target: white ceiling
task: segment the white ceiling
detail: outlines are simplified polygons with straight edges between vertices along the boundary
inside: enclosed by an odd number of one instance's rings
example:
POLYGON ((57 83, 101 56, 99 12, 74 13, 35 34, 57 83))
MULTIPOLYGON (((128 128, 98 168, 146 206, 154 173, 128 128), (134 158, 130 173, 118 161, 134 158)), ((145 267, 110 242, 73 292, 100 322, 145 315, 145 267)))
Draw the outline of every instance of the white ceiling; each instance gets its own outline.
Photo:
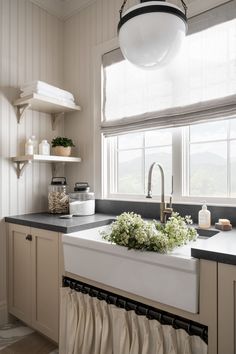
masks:
POLYGON ((97 0, 29 0, 32 2, 54 15, 61 19, 65 20, 71 16, 71 15, 92 3, 96 1, 97 0))
MULTIPOLYGON (((65 20, 71 16, 76 12, 96 1, 97 0, 29 0, 36 4, 50 13, 54 15, 63 20, 65 20)), ((188 17, 191 17, 208 10, 221 4, 226 2, 233 1, 231 0, 184 0, 188 6, 188 17)), ((169 2, 174 3, 181 7, 181 0, 169 0, 169 2)), ((120 0, 121 5, 124 0, 120 0)))

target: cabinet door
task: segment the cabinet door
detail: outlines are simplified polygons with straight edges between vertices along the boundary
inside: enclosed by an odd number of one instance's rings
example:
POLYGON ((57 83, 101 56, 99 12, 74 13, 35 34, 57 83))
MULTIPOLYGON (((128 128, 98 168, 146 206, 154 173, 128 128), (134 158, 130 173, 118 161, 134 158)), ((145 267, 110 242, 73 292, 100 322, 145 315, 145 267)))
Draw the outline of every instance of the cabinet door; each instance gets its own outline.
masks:
POLYGON ((32 326, 58 343, 59 311, 59 267, 58 252, 59 237, 58 233, 49 231, 32 228, 31 231, 33 237, 32 246, 32 322, 32 326))
POLYGON ((31 325, 31 291, 32 287, 31 278, 31 241, 27 237, 30 233, 30 228, 25 226, 11 224, 9 225, 8 250, 8 290, 9 308, 9 312, 26 323, 31 325))
POLYGON ((218 268, 218 354, 236 354, 236 266, 218 263, 218 268))

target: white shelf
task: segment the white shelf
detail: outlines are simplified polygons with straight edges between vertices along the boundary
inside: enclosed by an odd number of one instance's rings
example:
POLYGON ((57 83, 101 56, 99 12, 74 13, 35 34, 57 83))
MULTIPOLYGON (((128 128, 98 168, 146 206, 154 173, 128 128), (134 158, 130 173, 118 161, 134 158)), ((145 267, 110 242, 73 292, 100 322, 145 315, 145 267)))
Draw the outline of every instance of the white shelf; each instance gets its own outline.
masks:
POLYGON ((12 161, 17 164, 16 172, 17 170, 17 176, 19 179, 23 172, 23 171, 27 165, 33 162, 47 162, 55 164, 58 163, 78 163, 82 161, 81 158, 77 157, 69 157, 50 155, 37 155, 33 154, 35 155, 25 155, 14 157, 12 157, 12 161))
POLYGON ((22 117, 27 109, 30 109, 46 113, 50 113, 52 117, 52 124, 54 130, 57 119, 61 117, 65 112, 76 111, 80 111, 81 107, 77 105, 72 102, 65 102, 65 101, 50 97, 37 94, 38 93, 33 93, 23 98, 17 99, 14 104, 17 108, 17 120, 19 124, 22 117))

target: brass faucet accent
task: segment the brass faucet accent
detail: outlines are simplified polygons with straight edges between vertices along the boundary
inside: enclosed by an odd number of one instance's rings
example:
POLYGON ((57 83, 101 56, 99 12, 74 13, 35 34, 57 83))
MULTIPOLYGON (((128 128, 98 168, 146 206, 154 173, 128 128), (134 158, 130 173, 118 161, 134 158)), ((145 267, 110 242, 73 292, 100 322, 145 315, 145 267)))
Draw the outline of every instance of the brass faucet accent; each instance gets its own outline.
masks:
POLYGON ((168 217, 171 216, 172 212, 173 212, 172 203, 172 197, 171 195, 170 200, 169 207, 167 207, 167 203, 165 202, 164 185, 165 184, 164 173, 162 165, 156 162, 154 162, 150 167, 148 175, 148 193, 146 197, 147 198, 152 198, 152 176, 153 168, 156 166, 158 166, 161 174, 161 193, 160 212, 160 221, 161 223, 165 223, 168 217))

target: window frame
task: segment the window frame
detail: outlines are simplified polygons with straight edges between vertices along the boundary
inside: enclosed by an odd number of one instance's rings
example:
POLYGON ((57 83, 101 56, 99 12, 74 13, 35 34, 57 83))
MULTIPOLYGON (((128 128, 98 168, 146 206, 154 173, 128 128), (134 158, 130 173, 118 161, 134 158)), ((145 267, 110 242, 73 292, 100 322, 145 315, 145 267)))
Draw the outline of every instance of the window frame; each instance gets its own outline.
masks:
MULTIPOLYGON (((173 186, 173 199, 174 203, 182 203, 186 204, 201 203, 206 199, 209 204, 214 204, 231 205, 236 203, 236 198, 230 197, 194 196, 189 195, 190 174, 189 163, 190 156, 189 151, 190 144, 189 135, 190 130, 189 127, 183 127, 173 131, 172 140, 172 164, 173 186), (180 165, 183 168, 179 168, 180 165)), ((108 188, 104 196, 106 199, 119 200, 129 200, 144 201, 147 197, 142 194, 135 194, 112 193, 111 190, 117 189, 113 187, 117 184, 118 175, 117 172, 118 164, 117 159, 116 146, 111 147, 111 144, 116 145, 114 140, 107 139, 107 182, 108 188), (112 181, 112 189, 110 188, 110 181, 112 181), (111 169, 111 162, 113 165, 113 169, 111 169)), ((228 192, 230 188, 230 167, 229 158, 230 150, 228 146, 227 152, 228 158, 227 162, 228 168, 228 192)), ((231 139, 228 132, 227 135, 227 139, 221 139, 221 141, 225 141, 229 147, 231 141, 236 139, 231 139)), ((153 195, 152 202, 160 201, 160 195, 153 195)), ((165 194, 166 200, 168 202, 169 194, 165 194)), ((215 140, 210 141, 204 141, 203 143, 214 142, 215 140)), ((144 147, 139 149, 145 149, 144 147)))
MULTIPOLYGON (((94 188, 97 198, 113 200, 123 200, 149 202, 160 202, 160 196, 154 195, 152 199, 148 199, 143 195, 132 195, 113 193, 109 193, 111 181, 108 178, 108 170, 110 167, 110 163, 109 159, 110 155, 109 146, 107 146, 106 139, 100 131, 100 127, 102 119, 103 89, 102 66, 102 56, 106 53, 119 47, 117 37, 111 40, 96 46, 94 49, 94 92, 93 96, 94 106, 94 171, 94 188)), ((189 188, 188 178, 186 178, 186 169, 189 169, 189 162, 184 157, 187 151, 186 137, 182 133, 180 138, 180 136, 173 137, 173 143, 176 145, 172 152, 173 159, 172 164, 172 169, 174 178, 173 185, 173 202, 180 204, 201 204, 205 198, 208 204, 212 205, 231 206, 236 204, 236 198, 230 197, 204 197, 188 196, 186 195, 189 188), (181 149, 183 145, 185 149, 181 149), (178 167, 182 165, 182 169, 178 167)))

